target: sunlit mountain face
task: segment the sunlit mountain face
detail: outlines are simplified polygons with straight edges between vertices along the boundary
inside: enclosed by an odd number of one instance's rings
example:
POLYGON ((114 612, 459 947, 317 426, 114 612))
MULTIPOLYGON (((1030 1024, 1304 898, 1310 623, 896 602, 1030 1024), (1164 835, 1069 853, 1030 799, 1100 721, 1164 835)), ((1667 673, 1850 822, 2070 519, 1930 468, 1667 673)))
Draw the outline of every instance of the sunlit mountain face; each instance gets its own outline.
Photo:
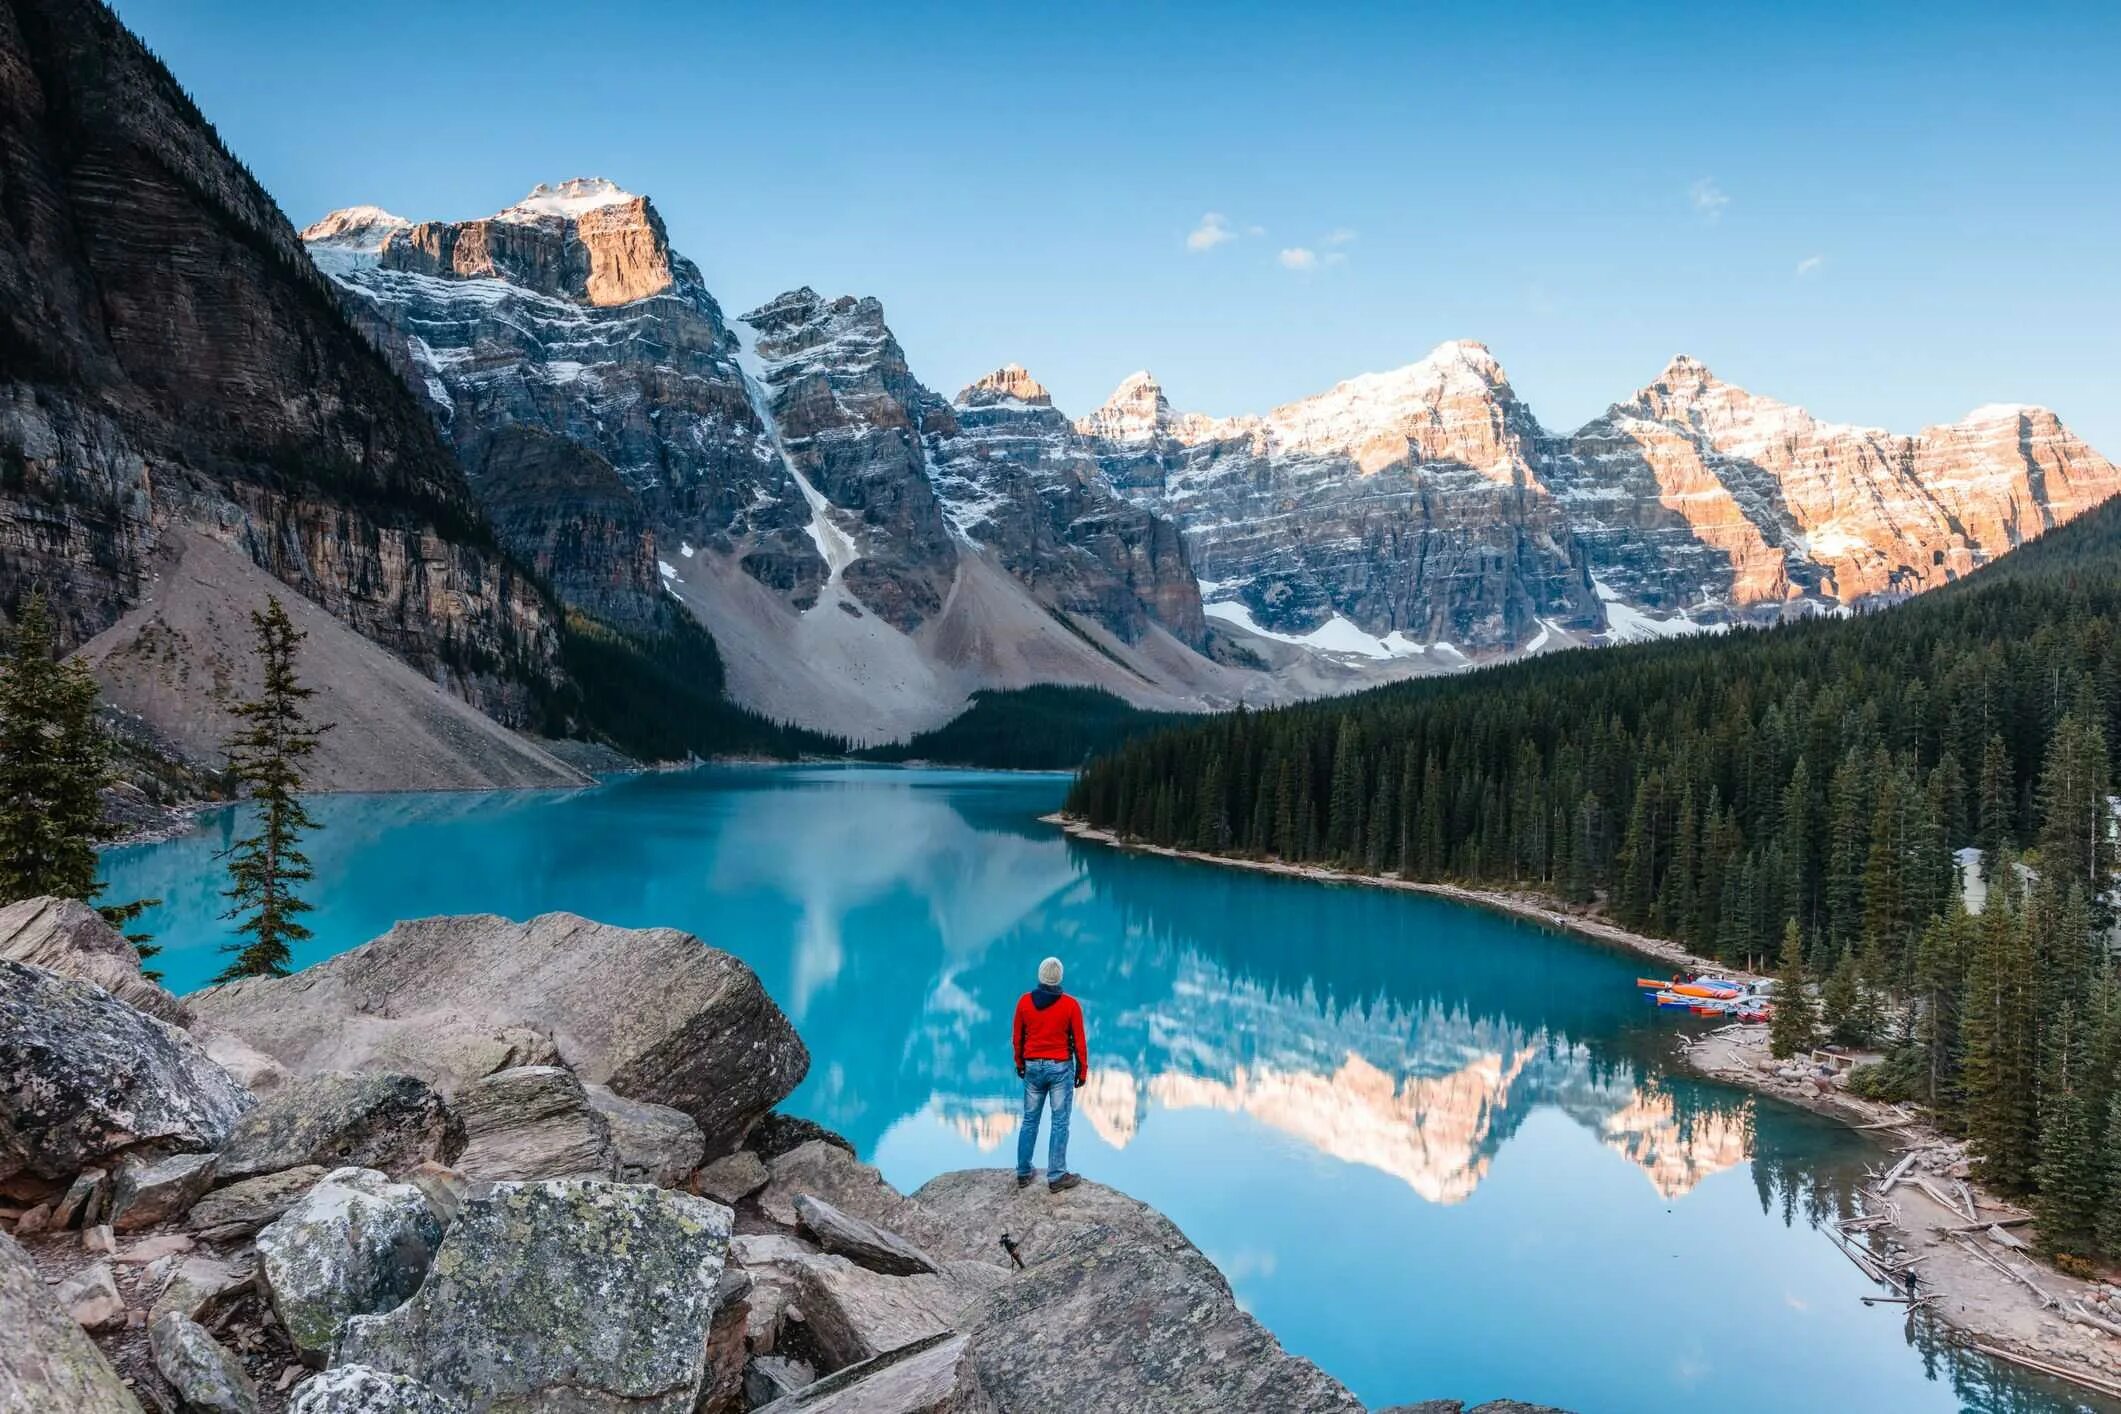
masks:
MULTIPOLYGON (((315 932, 298 965, 360 943, 404 917, 485 910, 522 918, 558 908, 628 926, 680 926, 746 959, 798 1025, 813 1055, 809 1077, 783 1107, 841 1131, 902 1190, 954 1168, 1013 1164, 1021 1119, 1008 1022, 1041 957, 1058 955, 1089 1019, 1091 1074, 1075 1098, 1069 1165, 1158 1207, 1219 1265, 1237 1296, 1290 1350, 1316 1360, 1375 1407, 1415 1398, 1515 1396, 1561 1407, 1667 1411, 1813 1408, 2043 1410, 1990 1370, 1906 1349, 1895 1314, 1859 1306, 1865 1279, 1813 1226, 1848 1213, 1871 1146, 1839 1125, 1677 1072, 1669 1058, 1676 1021, 1640 1001, 1633 957, 1496 914, 1396 892, 1327 886, 1078 845, 1038 820, 1066 791, 1062 777, 822 768, 708 770, 628 779, 593 790, 481 797, 335 797, 317 802, 315 932), (1730 1378, 1731 1370, 1801 1347, 1804 1366, 1766 1383, 1730 1378), (1536 1333, 1539 1359, 1497 1330, 1536 1333)), ((165 948, 156 960, 183 991, 218 971, 224 935, 214 856, 241 822, 219 816, 191 837, 108 856, 112 896, 166 899, 147 921, 165 948)))

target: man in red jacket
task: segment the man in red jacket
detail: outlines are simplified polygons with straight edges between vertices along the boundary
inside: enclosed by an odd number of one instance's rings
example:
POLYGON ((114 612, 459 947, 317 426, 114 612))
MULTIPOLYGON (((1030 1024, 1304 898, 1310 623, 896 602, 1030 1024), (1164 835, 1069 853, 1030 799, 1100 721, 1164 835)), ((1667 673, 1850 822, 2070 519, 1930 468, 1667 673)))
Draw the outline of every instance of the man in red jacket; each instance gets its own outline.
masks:
POLYGON ((1082 1011, 1075 999, 1061 991, 1063 969, 1059 958, 1049 957, 1038 966, 1038 986, 1020 998, 1015 1010, 1012 1028, 1015 1069, 1024 1082, 1024 1104, 1018 1144, 1017 1183, 1020 1189, 1033 1182, 1032 1160, 1044 1107, 1050 1102, 1052 1113, 1047 1172, 1049 1190, 1056 1193, 1078 1186, 1081 1178, 1066 1169, 1066 1151, 1074 1088, 1087 1080, 1087 1041, 1082 1011))

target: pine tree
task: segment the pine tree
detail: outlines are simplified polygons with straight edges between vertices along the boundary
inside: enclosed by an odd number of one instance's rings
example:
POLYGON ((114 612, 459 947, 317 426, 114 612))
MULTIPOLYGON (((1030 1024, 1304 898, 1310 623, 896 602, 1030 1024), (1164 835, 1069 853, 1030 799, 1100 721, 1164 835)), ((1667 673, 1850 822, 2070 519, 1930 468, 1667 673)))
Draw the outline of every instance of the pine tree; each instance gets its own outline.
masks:
POLYGON ((55 635, 43 595, 34 592, 23 606, 16 623, 5 673, 0 675, 0 895, 10 900, 46 895, 90 900, 97 893, 94 833, 100 818, 100 791, 108 776, 101 738, 94 721, 97 687, 80 664, 57 661, 55 635))
POLYGON ((2075 883, 2093 900, 2102 896, 2112 879, 2111 817, 2107 805, 2111 770, 2103 731, 2071 713, 2058 726, 2040 776, 2038 788, 2040 868, 2043 879, 2059 888, 2075 883))
POLYGON ((2107 1254, 2121 1253, 2121 1092, 2116 1092, 2109 1102, 2105 1124, 2105 1139, 2099 1150, 2102 1156, 2102 1192, 2095 1219, 2095 1233, 2098 1249, 2107 1254))
MULTIPOLYGON (((95 843, 102 821, 101 791, 111 780, 107 740, 97 720, 98 687, 84 666, 57 658, 56 636, 42 592, 33 591, 22 607, 12 635, 5 670, 0 673, 0 902, 47 895, 90 901, 113 927, 124 928, 159 899, 103 905, 95 843)), ((143 931, 128 934, 143 961, 159 952, 143 931)))
POLYGON ((1976 843, 1982 852, 1985 867, 1992 873, 2002 850, 2015 831, 2015 777, 2008 751, 2000 735, 1990 734, 1984 745, 1977 788, 1977 828, 1976 843))
POLYGON ((2014 881, 2017 866, 2006 850, 1969 953, 1962 1025, 1968 1137, 1982 1180, 2008 1192, 2022 1192, 2031 1187, 2039 1129, 2033 965, 2030 925, 2022 917, 2014 881))
POLYGON ((1831 1040, 1840 1044, 1854 1045, 1866 1042, 1870 1037, 1861 1030, 1864 1018, 1859 1014, 1862 1006, 1857 960, 1854 952, 1843 952, 1821 989, 1821 1018, 1831 1040))
POLYGON ((229 741, 230 774, 248 790, 258 816, 257 830, 234 845, 229 867, 231 886, 223 893, 232 903, 225 917, 240 919, 237 931, 250 939, 224 948, 237 955, 218 980, 288 973, 292 959, 290 945, 310 938, 310 930, 297 920, 312 907, 292 890, 313 877, 307 857, 299 849, 300 836, 316 824, 301 804, 301 764, 315 749, 324 727, 311 727, 302 708, 315 691, 300 684, 295 669, 295 652, 306 635, 296 629, 276 596, 251 615, 262 679, 259 695, 233 708, 242 725, 229 741))
POLYGON ((1792 917, 1785 925, 1769 1038, 1771 1054, 1778 1059, 1785 1059, 1810 1050, 1814 1042, 1817 1028, 1814 1002, 1806 986, 1804 938, 1796 920, 1792 917))
POLYGON ((2036 1176, 2040 1187, 2035 1206, 2040 1248, 2050 1255, 2090 1256, 2097 1244, 2096 1230, 2104 1184, 2088 1080, 2080 1061, 2081 1045, 2073 1009, 2066 1005, 2055 1023, 2060 1039, 2050 1071, 2043 1084, 2045 1103, 2036 1176))

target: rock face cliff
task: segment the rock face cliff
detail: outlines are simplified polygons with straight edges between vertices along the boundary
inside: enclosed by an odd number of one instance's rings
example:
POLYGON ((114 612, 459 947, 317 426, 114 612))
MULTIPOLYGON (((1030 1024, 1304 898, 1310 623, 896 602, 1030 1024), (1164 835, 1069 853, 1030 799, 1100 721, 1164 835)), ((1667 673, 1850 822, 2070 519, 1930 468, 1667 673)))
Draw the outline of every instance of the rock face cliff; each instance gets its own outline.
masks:
POLYGON ((1463 656, 1672 633, 1903 596, 1950 580, 2121 491, 2121 474, 2044 409, 1996 405, 1912 436, 1821 422, 1800 409, 1718 381, 1698 361, 1680 356, 1650 385, 1570 435, 1545 432, 1484 346, 1457 341, 1398 371, 1363 376, 1265 415, 1217 419, 1175 412, 1152 375, 1134 374, 1076 428, 1094 445, 1107 480, 1133 502, 1168 514, 1181 525, 1212 616, 1327 649, 1383 658, 1463 656))
POLYGON ((371 206, 332 212, 303 236, 389 362, 423 397, 464 460, 472 489, 506 545, 574 604, 621 625, 653 627, 682 604, 716 635, 738 700, 772 714, 874 740, 942 721, 975 689, 1052 680, 1101 684, 1155 705, 1210 705, 1268 693, 1201 654, 1208 641, 1196 583, 1175 525, 1113 493, 1088 445, 1023 370, 1005 370, 950 402, 917 380, 877 301, 794 290, 747 314, 748 350, 646 200, 598 178, 550 185, 483 221, 414 224, 371 206))
POLYGON ((165 528, 185 523, 235 548, 289 587, 506 723, 530 723, 561 678, 551 602, 497 553, 456 462, 381 357, 347 322, 293 230, 158 62, 96 0, 16 0, 0 9, 0 359, 0 599, 11 604, 34 585, 51 595, 71 644, 110 626, 141 594, 165 528))
POLYGON ((1582 552, 1570 534, 1561 505, 1532 470, 1540 429, 1484 346, 1461 341, 1401 370, 1351 379, 1325 394, 1257 415, 1217 420, 1173 414, 1160 386, 1147 373, 1133 376, 1078 428, 1101 448, 1109 480, 1138 503, 1165 512, 1185 526, 1195 570, 1208 585, 1209 613, 1245 625, 1328 644, 1359 634, 1377 642, 1381 653, 1412 655, 1519 645, 1551 625, 1594 633, 1603 622, 1582 552))
POLYGON ((735 357, 737 340, 693 264, 671 250, 662 221, 648 201, 593 177, 537 188, 521 202, 484 220, 412 223, 370 206, 336 211, 302 233, 313 257, 349 296, 347 306, 429 407, 459 451, 476 493, 508 546, 539 567, 566 599, 629 626, 652 626, 663 614, 656 535, 746 558, 747 567, 768 580, 817 557, 802 531, 809 514, 753 406, 735 357))
POLYGON ((1622 600, 1654 611, 1759 618, 1784 610, 1905 595, 1950 581, 2121 491, 2121 472, 2078 439, 2046 408, 1994 405, 1977 409, 1961 421, 1908 436, 1821 421, 1801 409, 1720 381, 1701 362, 1681 355, 1649 385, 1565 439, 1551 439, 1541 449, 1541 474, 1570 505, 1571 519, 1601 584, 1622 600))

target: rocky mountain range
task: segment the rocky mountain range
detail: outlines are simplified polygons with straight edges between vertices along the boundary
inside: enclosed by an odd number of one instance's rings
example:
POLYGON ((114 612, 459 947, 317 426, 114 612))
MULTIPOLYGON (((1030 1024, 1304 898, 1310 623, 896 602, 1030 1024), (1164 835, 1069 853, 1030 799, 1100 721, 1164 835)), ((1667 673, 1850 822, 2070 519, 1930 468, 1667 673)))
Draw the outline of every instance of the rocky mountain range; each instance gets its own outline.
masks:
MULTIPOLYGON (((877 301, 793 290, 742 316, 743 342, 647 201, 598 178, 547 185, 489 219, 415 224, 368 206, 335 211, 303 234, 318 264, 337 281, 355 318, 424 398, 460 454, 504 541, 572 601, 641 624, 666 602, 683 603, 716 637, 736 700, 766 713, 871 741, 940 723, 979 688, 1056 681, 1104 684, 1147 706, 1204 708, 1286 691, 1251 654, 1216 662, 1182 539, 1172 521, 1114 494, 1090 446, 1023 369, 1001 369, 949 400, 918 382, 877 301)), ((1327 663, 1300 682, 1361 679, 1327 663)))
POLYGON ((1719 381, 1699 361, 1680 355, 1649 385, 1569 435, 1544 430, 1484 345, 1456 341, 1397 371, 1362 376, 1264 415, 1217 419, 1175 412, 1152 375, 1134 374, 1077 427, 1097 445, 1108 480, 1127 498, 1181 523, 1212 617, 1348 653, 1441 660, 1673 633, 1887 601, 1949 581, 2121 491, 2121 473, 2043 408, 1995 405, 1911 436, 1823 422, 1803 410, 1719 381))
POLYGON ((594 177, 545 186, 493 218, 416 224, 366 206, 335 212, 303 234, 361 322, 435 409, 508 543, 574 601, 654 600, 650 571, 715 634, 742 703, 867 741, 936 723, 978 687, 1061 681, 1103 684, 1146 706, 1202 707, 1283 699, 1553 648, 1673 634, 1886 601, 1950 580, 2121 489, 2121 474, 2041 408, 1992 407, 1911 437, 1834 424, 1728 384, 1681 356, 1653 383, 1571 434, 1547 431, 1482 344, 1452 341, 1403 369, 1361 376, 1258 417, 1178 413, 1151 374, 1128 377, 1102 407, 1071 422, 1026 368, 1006 364, 946 400, 918 381, 877 300, 792 290, 730 323, 647 200, 594 177))
POLYGON ((282 589, 315 604, 323 659, 353 665, 378 646, 409 673, 345 673, 320 709, 362 729, 336 733, 322 773, 346 785, 507 783, 578 776, 518 734, 623 737, 637 753, 789 748, 765 717, 868 743, 940 725, 980 689, 1058 682, 1102 686, 1143 707, 1192 710, 1292 700, 1508 656, 1884 602, 1956 577, 2121 489, 2121 474, 2043 409, 1998 406, 1910 437, 1833 424, 1719 381, 1689 358, 1573 434, 1545 430, 1484 346, 1464 341, 1256 417, 1178 413, 1149 374, 1128 378, 1103 407, 1072 421, 1025 368, 1007 364, 947 398, 919 380, 876 300, 793 290, 731 319, 646 198, 594 177, 545 186, 487 218, 413 222, 368 205, 339 210, 298 235, 164 69, 97 0, 16 0, 0 16, 0 483, 0 602, 41 587, 117 702, 181 752, 211 758, 245 668, 243 609, 282 589), (409 732, 432 744, 431 770, 401 782, 374 746, 409 732), (715 714, 742 727, 735 744, 691 724, 715 714), (471 703, 502 736, 452 712, 444 697, 471 703))

